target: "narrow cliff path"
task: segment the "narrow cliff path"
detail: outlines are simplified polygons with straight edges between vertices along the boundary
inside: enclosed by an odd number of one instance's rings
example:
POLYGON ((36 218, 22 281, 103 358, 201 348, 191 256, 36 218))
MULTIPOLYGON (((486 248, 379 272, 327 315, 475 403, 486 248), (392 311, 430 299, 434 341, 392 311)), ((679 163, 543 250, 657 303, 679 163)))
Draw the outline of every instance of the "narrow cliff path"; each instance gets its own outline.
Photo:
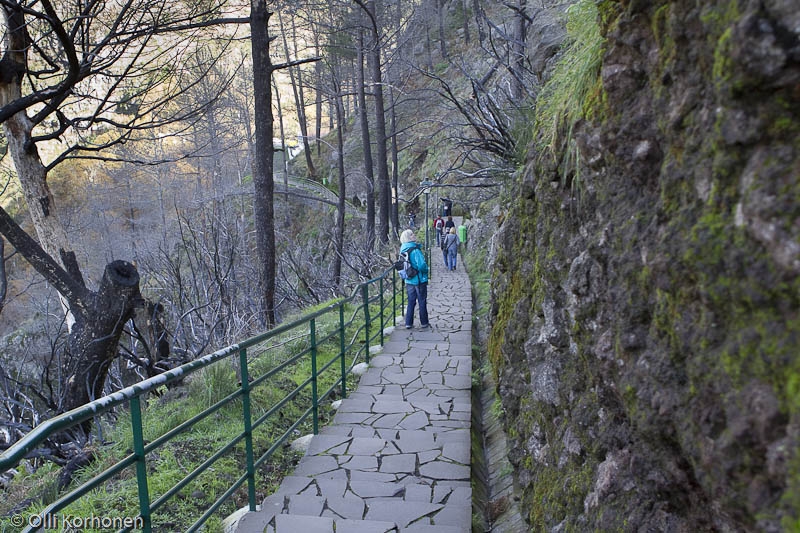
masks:
MULTIPOLYGON (((284 184, 281 178, 276 178, 275 183, 275 194, 279 195, 287 192, 312 200, 324 203, 332 206, 336 206, 338 202, 338 194, 317 181, 301 177, 289 176, 284 184)), ((351 201, 345 200, 345 206, 346 212, 361 219, 366 219, 366 210, 356 206, 351 201)))
POLYGON ((453 272, 444 270, 441 253, 433 249, 433 277, 429 284, 428 305, 431 328, 424 330, 398 328, 392 332, 379 355, 373 357, 356 390, 342 402, 332 424, 315 436, 293 475, 285 478, 276 493, 266 498, 259 511, 244 515, 235 531, 239 533, 425 532, 434 533, 462 533, 471 529, 470 453, 472 308, 469 278, 461 265, 453 272))

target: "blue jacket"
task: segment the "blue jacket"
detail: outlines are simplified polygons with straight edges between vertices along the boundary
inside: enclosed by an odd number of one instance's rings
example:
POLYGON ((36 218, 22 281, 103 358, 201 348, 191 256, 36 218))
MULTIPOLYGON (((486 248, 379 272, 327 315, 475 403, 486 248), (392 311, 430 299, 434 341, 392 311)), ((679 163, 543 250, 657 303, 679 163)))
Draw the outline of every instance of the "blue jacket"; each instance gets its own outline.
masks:
POLYGON ((418 275, 410 279, 406 280, 406 284, 415 285, 428 282, 428 272, 429 270, 423 253, 417 242, 409 242, 401 245, 400 252, 404 253, 413 248, 416 247, 416 249, 412 250, 409 255, 409 259, 413 267, 418 270, 418 275))

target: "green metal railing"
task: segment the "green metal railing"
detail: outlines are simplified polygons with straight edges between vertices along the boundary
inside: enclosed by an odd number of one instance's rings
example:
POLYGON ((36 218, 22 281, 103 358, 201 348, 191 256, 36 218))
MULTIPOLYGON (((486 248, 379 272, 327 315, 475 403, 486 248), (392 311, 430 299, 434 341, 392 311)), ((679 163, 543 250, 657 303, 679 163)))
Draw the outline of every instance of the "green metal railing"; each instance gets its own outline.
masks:
POLYGON ((371 345, 376 341, 383 345, 385 324, 397 316, 397 292, 401 293, 400 308, 402 312, 405 300, 401 282, 394 269, 389 269, 379 276, 359 285, 351 296, 241 343, 232 345, 43 422, 0 456, 0 472, 14 467, 31 452, 55 435, 116 409, 117 425, 124 423, 126 410, 133 437, 132 453, 59 498, 25 522, 23 531, 52 528, 52 516, 110 480, 119 478, 123 471, 132 470, 138 486, 138 516, 112 527, 121 531, 151 531, 153 520, 168 502, 221 458, 244 444, 245 470, 186 531, 196 531, 246 483, 249 510, 256 511, 256 472, 310 416, 314 434, 319 430, 319 404, 338 390, 343 398, 347 396, 347 379, 353 367, 362 360, 369 363, 371 345), (241 383, 239 388, 201 412, 151 440, 145 441, 142 413, 142 399, 155 390, 237 355, 241 383), (241 405, 242 431, 210 456, 181 480, 153 500, 148 485, 148 457, 180 434, 214 413, 235 403, 241 405), (311 375, 270 408, 258 406, 265 411, 253 421, 253 391, 262 386, 267 387, 276 374, 310 359, 311 375), (253 439, 254 431, 277 414, 291 401, 307 393, 310 387, 311 405, 280 435, 272 440, 257 458, 253 439), (307 347, 289 355, 259 376, 250 375, 254 362, 284 342, 275 342, 289 333, 295 334, 294 339, 307 338, 307 347), (331 385, 321 393, 318 389, 321 375, 333 367, 337 374, 331 385), (318 361, 319 348, 325 346, 338 354, 324 362, 318 361), (319 324, 327 319, 328 331, 320 331, 319 324), (347 309, 353 309, 349 319, 345 319, 347 309), (259 353, 250 358, 247 351, 259 353), (297 330, 308 332, 297 336, 297 330))

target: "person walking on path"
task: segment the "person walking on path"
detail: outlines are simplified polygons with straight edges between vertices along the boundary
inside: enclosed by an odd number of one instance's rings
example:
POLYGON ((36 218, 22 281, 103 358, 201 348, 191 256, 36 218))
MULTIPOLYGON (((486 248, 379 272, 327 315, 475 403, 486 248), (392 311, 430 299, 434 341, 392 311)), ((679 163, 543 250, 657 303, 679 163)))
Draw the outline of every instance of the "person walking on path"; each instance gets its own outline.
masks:
POLYGON ((441 242, 439 244, 442 250, 443 254, 444 266, 450 270, 449 266, 447 246, 445 245, 445 241, 451 230, 455 229, 455 224, 451 216, 447 216, 447 219, 444 225, 441 242))
POLYGON ((444 239, 443 250, 445 254, 445 260, 447 269, 455 272, 456 268, 457 256, 459 241, 455 227, 451 227, 444 239))
POLYGON ((452 216, 448 216, 446 221, 445 224, 444 231, 444 235, 447 235, 450 231, 450 230, 455 228, 455 223, 453 220, 452 216))
POLYGON ((405 281, 408 301, 405 317, 405 329, 412 329, 414 322, 414 312, 417 302, 419 306, 420 329, 429 328, 429 323, 427 307, 428 267, 423 253, 416 241, 416 234, 410 229, 406 229, 400 236, 401 245, 400 253, 406 253, 412 266, 418 271, 417 275, 405 281))
POLYGON ((444 219, 437 215, 433 222, 433 227, 435 231, 436 238, 436 242, 437 246, 441 246, 441 241, 443 237, 444 223, 444 219))

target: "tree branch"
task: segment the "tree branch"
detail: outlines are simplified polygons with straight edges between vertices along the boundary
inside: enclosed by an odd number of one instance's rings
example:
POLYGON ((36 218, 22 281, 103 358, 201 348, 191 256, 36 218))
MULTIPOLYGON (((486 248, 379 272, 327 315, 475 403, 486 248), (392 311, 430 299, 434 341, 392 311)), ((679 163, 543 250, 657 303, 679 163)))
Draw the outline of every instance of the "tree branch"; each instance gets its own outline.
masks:
POLYGON ((323 58, 320 57, 314 57, 310 58, 294 60, 283 63, 273 65, 273 70, 277 70, 308 63, 319 61, 323 58))
POLYGON ((69 301, 71 307, 83 312, 87 307, 89 291, 74 279, 49 255, 43 250, 41 246, 22 229, 4 209, 0 206, 0 232, 15 248, 37 271, 41 273, 50 284, 69 301))

